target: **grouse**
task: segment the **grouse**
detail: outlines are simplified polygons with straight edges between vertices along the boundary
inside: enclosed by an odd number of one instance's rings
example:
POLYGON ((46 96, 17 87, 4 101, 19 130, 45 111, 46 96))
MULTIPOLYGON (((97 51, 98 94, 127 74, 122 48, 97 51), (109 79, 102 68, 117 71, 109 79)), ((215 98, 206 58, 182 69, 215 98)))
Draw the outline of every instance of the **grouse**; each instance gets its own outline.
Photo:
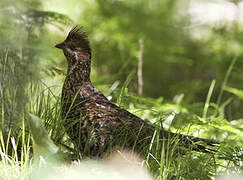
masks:
POLYGON ((109 151, 116 148, 127 148, 139 153, 144 153, 151 144, 153 138, 156 133, 159 137, 160 145, 173 139, 177 139, 177 145, 181 147, 190 148, 193 150, 201 152, 210 152, 215 150, 206 147, 214 147, 217 143, 213 141, 196 137, 160 130, 131 113, 110 102, 101 92, 94 87, 90 79, 91 65, 91 50, 88 38, 83 28, 75 26, 69 33, 66 39, 61 43, 54 47, 62 49, 64 54, 66 57, 68 65, 67 73, 62 91, 62 117, 65 121, 65 125, 66 131, 76 148, 80 153, 88 156, 89 157, 102 157, 109 151), (203 142, 200 144, 197 142, 203 142))

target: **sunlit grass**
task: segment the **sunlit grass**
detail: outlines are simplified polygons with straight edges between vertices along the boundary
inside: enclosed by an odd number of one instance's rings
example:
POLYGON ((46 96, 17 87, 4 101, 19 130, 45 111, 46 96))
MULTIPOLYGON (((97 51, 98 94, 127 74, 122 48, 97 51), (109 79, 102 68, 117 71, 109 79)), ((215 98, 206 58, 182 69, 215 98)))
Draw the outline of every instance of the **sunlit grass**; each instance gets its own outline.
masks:
MULTIPOLYGON (((114 97, 119 105, 126 109, 131 108, 132 112, 136 113, 140 116, 146 115, 147 119, 153 119, 153 124, 157 128, 151 141, 146 145, 141 164, 148 169, 152 176, 158 179, 212 179, 215 175, 224 173, 230 171, 240 173, 242 168, 242 149, 237 148, 236 144, 241 144, 242 140, 241 129, 231 124, 225 119, 221 117, 208 117, 207 114, 212 113, 210 107, 201 106, 199 109, 204 112, 202 117, 194 113, 179 103, 166 103, 160 98, 156 99, 143 97, 138 97, 128 92, 127 86, 131 77, 129 77, 121 90, 115 90, 109 95, 114 97), (194 152, 190 149, 182 149, 183 153, 179 153, 176 147, 177 139, 173 137, 172 141, 160 143, 157 135, 160 130, 163 130, 164 122, 170 116, 171 120, 169 129, 175 132, 189 133, 194 134, 200 130, 200 136, 209 138, 213 136, 215 140, 223 141, 226 133, 230 142, 225 141, 221 146, 218 153, 214 154, 206 154, 194 152), (176 121, 183 121, 179 127, 176 121), (173 117, 170 115, 176 112, 173 117), (215 137, 214 133, 218 134, 215 137)), ((37 177, 39 173, 49 178, 58 178, 61 172, 63 180, 75 171, 73 178, 78 177, 92 177, 103 176, 100 179, 108 177, 118 177, 115 171, 107 170, 107 165, 99 162, 85 162, 89 158, 79 154, 65 132, 64 123, 61 117, 60 99, 60 95, 56 89, 61 87, 50 87, 41 82, 33 82, 25 86, 25 94, 27 98, 27 102, 18 116, 10 116, 9 112, 9 101, 15 103, 21 99, 10 97, 15 91, 14 87, 2 89, 0 96, 1 109, 0 153, 1 157, 0 168, 0 177, 4 179, 25 179, 37 177), (31 113, 45 125, 38 124, 34 129, 34 133, 32 128, 32 136, 34 139, 36 133, 39 140, 31 142, 30 125, 27 120, 30 120, 29 114, 31 113), (57 147, 59 151, 51 151, 51 156, 45 156, 45 152, 50 153, 51 147, 57 147), (9 117, 19 118, 10 120, 13 122, 9 127, 9 117), (71 162, 79 162, 78 165, 70 165, 71 162), (76 161, 71 160, 76 158, 76 161), (93 170, 96 173, 92 174, 93 170)), ((7 57, 7 53, 1 61, 2 64, 11 63, 11 61, 6 61, 7 57)), ((14 76, 14 71, 8 71, 8 76, 14 76)), ((19 68, 9 65, 4 68, 19 68)), ((205 103, 210 104, 210 96, 205 103)), ((210 95, 214 86, 211 86, 210 95)), ((121 140, 120 144, 126 144, 121 140)), ((5 73, 5 69, 0 73, 5 73)), ((136 142, 133 147, 136 148, 136 142)))

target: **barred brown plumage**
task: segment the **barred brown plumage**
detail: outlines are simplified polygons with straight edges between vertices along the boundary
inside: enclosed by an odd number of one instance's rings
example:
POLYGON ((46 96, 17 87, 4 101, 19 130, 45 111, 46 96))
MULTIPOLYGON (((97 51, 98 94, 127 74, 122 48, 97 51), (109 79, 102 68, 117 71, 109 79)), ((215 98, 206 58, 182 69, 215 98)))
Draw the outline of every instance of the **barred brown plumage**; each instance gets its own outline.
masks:
MULTIPOLYGON (((65 41, 55 46, 62 49, 66 57, 68 64, 68 68, 66 77, 62 91, 62 116, 65 120, 66 124, 65 124, 67 133, 79 151, 91 157, 101 157, 108 151, 113 148, 133 148, 136 152, 143 153, 150 143, 156 128, 138 117, 112 103, 99 91, 94 87, 90 80, 91 50, 87 35, 81 28, 76 27, 70 31, 65 41)), ((215 150, 209 148, 206 146, 212 147, 219 143, 213 141, 186 135, 169 132, 164 130, 160 130, 159 133, 161 143, 166 142, 174 138, 178 138, 178 145, 187 148, 201 152, 214 152, 215 150), (201 142, 205 144, 196 144, 195 142, 201 142)))

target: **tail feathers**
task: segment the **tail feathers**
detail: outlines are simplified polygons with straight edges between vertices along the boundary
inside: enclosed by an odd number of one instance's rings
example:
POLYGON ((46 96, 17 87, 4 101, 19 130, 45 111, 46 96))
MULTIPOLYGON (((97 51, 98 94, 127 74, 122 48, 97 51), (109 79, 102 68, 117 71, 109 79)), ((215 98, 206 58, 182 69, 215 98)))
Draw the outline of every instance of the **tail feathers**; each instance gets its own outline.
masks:
POLYGON ((196 151, 206 153, 213 153, 217 152, 217 147, 218 147, 220 143, 212 140, 190 136, 182 134, 174 133, 165 131, 161 134, 163 138, 170 139, 174 138, 175 140, 179 139, 178 140, 177 144, 182 147, 191 149, 194 151, 196 151))

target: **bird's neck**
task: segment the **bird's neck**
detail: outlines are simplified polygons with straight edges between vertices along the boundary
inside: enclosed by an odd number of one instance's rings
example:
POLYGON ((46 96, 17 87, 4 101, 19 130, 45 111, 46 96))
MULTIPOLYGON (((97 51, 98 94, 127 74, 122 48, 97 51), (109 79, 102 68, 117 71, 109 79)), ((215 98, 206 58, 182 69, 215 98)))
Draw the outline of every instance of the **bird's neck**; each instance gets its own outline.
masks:
POLYGON ((68 65, 67 78, 70 80, 75 84, 81 84, 86 82, 90 82, 90 75, 91 67, 90 69, 91 61, 89 60, 85 60, 87 61, 76 61, 76 63, 68 65))

